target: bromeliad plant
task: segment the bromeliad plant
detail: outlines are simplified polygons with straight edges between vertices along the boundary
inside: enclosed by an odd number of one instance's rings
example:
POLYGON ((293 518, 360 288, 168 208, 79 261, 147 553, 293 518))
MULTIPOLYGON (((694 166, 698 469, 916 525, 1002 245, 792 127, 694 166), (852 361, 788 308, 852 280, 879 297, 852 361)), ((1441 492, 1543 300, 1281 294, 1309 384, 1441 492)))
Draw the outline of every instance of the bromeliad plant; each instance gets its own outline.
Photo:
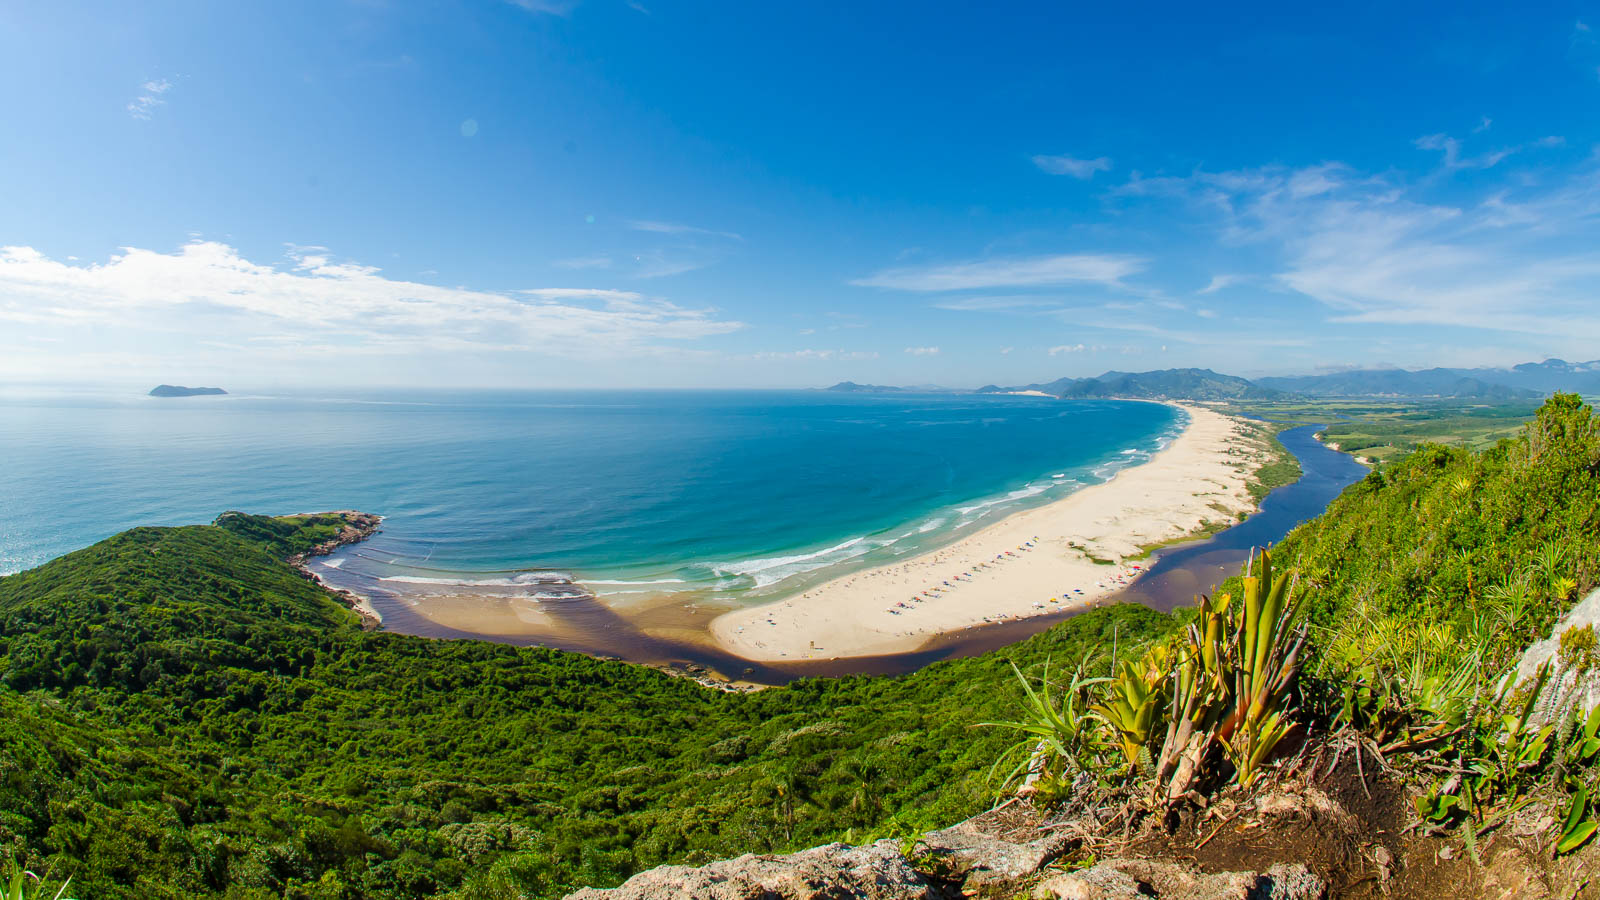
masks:
POLYGON ((1103 677, 1084 677, 1088 659, 1086 654, 1065 685, 1057 685, 1050 679, 1050 663, 1047 659, 1037 687, 1012 662, 1012 667, 1025 695, 1024 713, 1019 720, 1008 722, 985 722, 983 726, 1008 728, 1019 733, 1018 741, 996 763, 995 769, 1010 758, 1021 757, 1002 783, 1008 787, 1030 773, 1037 774, 1047 790, 1070 782, 1078 773, 1101 770, 1105 751, 1100 735, 1101 722, 1087 709, 1092 689, 1111 680, 1103 677))
POLYGON ((1149 746, 1172 676, 1169 649, 1161 644, 1149 649, 1137 663, 1126 660, 1121 661, 1116 679, 1109 679, 1111 686, 1104 702, 1092 708, 1114 732, 1120 746, 1128 772, 1150 771, 1152 764, 1149 746))
POLYGON ((1173 691, 1165 738, 1158 759, 1153 795, 1171 802, 1188 795, 1213 768, 1219 753, 1230 762, 1241 785, 1253 782, 1274 749, 1293 728, 1291 697, 1306 637, 1306 626, 1299 618, 1290 575, 1274 572, 1270 553, 1264 551, 1247 566, 1241 602, 1235 607, 1231 596, 1201 597, 1197 618, 1189 625, 1172 669, 1173 691))
POLYGON ((1275 749, 1294 727, 1292 697, 1307 632, 1289 575, 1274 571, 1270 554, 1262 551, 1247 567, 1242 596, 1201 597, 1196 618, 1176 641, 1151 647, 1138 660, 1114 660, 1111 678, 1084 678, 1082 665, 1058 700, 1046 676, 1039 690, 1020 673, 1027 713, 1021 722, 996 723, 1022 732, 1023 761, 1007 780, 1008 785, 1023 771, 1089 770, 1112 747, 1119 753, 1124 785, 1149 782, 1149 800, 1166 804, 1191 796, 1197 788, 1219 786, 1230 772, 1246 785, 1257 779, 1275 749))

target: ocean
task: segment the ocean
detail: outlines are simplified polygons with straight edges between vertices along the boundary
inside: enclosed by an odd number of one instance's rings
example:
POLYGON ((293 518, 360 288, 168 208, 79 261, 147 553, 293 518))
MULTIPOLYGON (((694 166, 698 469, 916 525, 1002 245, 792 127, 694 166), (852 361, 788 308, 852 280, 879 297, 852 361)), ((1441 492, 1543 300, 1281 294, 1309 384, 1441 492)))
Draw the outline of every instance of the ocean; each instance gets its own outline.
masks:
POLYGON ((768 600, 847 570, 921 552, 1020 508, 1043 504, 1148 458, 1182 429, 1182 413, 1160 404, 1007 396, 837 393, 814 391, 342 392, 325 396, 247 394, 172 399, 77 391, 33 392, 11 388, 0 397, 0 573, 18 572, 132 526, 204 523, 226 509, 275 514, 353 508, 385 515, 384 531, 338 561, 377 583, 415 590, 466 584, 536 596, 541 583, 577 582, 605 601, 625 604, 630 595, 690 590, 732 602, 768 600))

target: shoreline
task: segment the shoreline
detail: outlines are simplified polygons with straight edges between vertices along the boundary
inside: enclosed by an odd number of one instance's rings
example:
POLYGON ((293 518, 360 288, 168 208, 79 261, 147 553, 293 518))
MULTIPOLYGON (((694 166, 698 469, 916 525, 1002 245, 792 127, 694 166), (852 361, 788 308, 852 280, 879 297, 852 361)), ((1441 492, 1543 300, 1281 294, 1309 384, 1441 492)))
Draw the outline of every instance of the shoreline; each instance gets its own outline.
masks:
POLYGON ((309 579, 344 602, 361 620, 362 629, 366 631, 380 630, 384 626, 382 617, 373 606, 370 598, 347 589, 331 586, 307 564, 311 558, 328 556, 340 548, 365 541, 380 530, 384 516, 352 510, 337 510, 323 513, 298 513, 285 518, 300 516, 332 516, 340 518, 345 524, 338 535, 301 553, 293 554, 284 560, 309 579))
POLYGON ((1020 511, 952 543, 917 556, 838 577, 794 596, 724 613, 711 622, 709 632, 720 649, 749 660, 767 662, 823 660, 913 652, 944 635, 967 628, 1067 612, 1081 612, 1124 589, 1143 571, 1146 548, 1195 534, 1220 519, 1231 523, 1259 507, 1247 488, 1256 469, 1270 458, 1251 421, 1192 404, 1172 403, 1190 417, 1182 433, 1149 460, 1045 506, 1020 511))

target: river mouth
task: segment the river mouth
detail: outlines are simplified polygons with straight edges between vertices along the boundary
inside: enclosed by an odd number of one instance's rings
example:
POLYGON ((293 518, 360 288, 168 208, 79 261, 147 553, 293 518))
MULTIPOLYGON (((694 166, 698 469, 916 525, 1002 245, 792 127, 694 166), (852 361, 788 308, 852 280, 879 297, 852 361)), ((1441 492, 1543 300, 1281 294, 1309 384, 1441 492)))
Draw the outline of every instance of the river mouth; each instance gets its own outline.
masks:
MULTIPOLYGON (((758 662, 722 650, 707 630, 713 618, 737 605, 706 592, 680 591, 640 592, 623 603, 605 600, 561 572, 523 572, 497 578, 452 583, 446 591, 431 583, 424 594, 406 583, 346 570, 338 554, 309 565, 330 586, 364 595, 390 632, 444 639, 473 639, 525 646, 543 646, 703 675, 719 681, 766 685, 781 685, 801 678, 903 674, 942 660, 976 655, 1021 641, 1082 611, 1043 614, 1016 621, 978 625, 937 635, 913 652, 804 661, 758 662)), ((1135 602, 1166 612, 1192 604, 1196 595, 1209 592, 1241 567, 1252 548, 1274 544, 1299 524, 1320 514, 1345 487, 1363 478, 1368 470, 1349 456, 1324 446, 1315 436, 1325 425, 1308 425, 1283 431, 1279 438, 1301 464, 1302 478, 1269 493, 1259 510, 1244 521, 1213 536, 1157 552, 1139 579, 1102 603, 1135 602)))

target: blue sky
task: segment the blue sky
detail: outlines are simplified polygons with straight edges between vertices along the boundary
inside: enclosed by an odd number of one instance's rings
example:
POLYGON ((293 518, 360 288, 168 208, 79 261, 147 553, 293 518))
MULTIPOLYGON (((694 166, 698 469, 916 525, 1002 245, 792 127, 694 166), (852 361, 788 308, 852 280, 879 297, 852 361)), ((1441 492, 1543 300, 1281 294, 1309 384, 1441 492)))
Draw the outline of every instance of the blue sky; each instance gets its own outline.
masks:
POLYGON ((1594 4, 1354 5, 1297 13, 1283 5, 1082 10, 1053 5, 683 3, 660 0, 491 0, 459 4, 329 0, 315 3, 12 3, 0 8, 0 76, 8 86, 0 165, 0 379, 315 384, 336 365, 350 384, 489 386, 811 386, 839 380, 964 385, 1192 365, 1249 375, 1389 364, 1411 367, 1600 358, 1600 14, 1594 4))

